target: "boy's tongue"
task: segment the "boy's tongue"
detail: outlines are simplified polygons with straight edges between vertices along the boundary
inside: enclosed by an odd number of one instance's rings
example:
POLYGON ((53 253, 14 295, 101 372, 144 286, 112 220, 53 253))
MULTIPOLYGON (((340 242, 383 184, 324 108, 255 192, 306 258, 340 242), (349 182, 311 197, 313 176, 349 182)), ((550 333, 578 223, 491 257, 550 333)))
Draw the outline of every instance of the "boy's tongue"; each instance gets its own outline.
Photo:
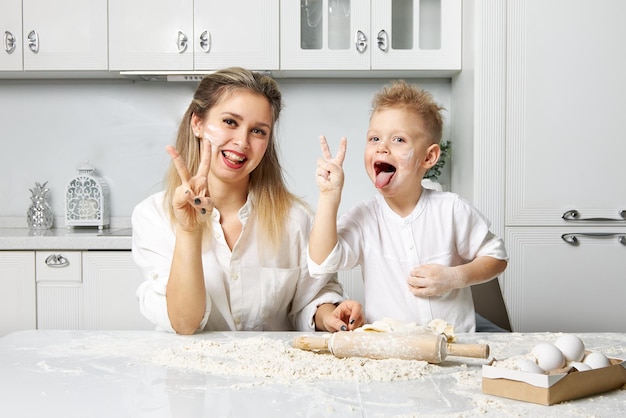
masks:
POLYGON ((377 188, 381 188, 386 186, 391 180, 391 179, 395 173, 395 171, 380 171, 376 176, 375 183, 375 187, 377 188))

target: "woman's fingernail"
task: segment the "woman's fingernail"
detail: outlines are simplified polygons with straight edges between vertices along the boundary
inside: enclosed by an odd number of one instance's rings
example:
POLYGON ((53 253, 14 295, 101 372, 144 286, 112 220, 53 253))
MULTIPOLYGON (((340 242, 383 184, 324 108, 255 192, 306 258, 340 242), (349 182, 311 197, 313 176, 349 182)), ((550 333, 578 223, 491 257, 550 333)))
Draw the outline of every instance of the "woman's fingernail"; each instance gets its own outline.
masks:
POLYGON ((201 201, 199 198, 195 198, 194 201, 195 204, 198 205, 202 202, 201 201))
POLYGON ((186 195, 190 193, 190 190, 188 189, 186 190, 185 190, 184 194, 185 192, 185 196, 186 195))
POLYGON ((349 324, 354 324, 355 323, 355 319, 350 319, 349 324))
POLYGON ((341 331, 347 331, 347 328, 344 324, 341 328, 341 331))
POLYGON ((202 213, 200 214, 204 214, 202 215, 206 214, 206 209, 204 208, 202 208, 200 212, 202 213))

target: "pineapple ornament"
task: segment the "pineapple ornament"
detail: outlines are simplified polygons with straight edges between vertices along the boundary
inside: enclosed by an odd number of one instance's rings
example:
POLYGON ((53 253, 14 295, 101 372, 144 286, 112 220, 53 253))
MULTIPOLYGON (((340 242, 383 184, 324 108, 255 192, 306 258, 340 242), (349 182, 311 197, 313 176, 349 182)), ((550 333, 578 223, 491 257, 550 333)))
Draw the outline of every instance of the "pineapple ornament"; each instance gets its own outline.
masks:
POLYGON ((42 183, 36 182, 34 189, 29 189, 31 193, 31 198, 32 203, 27 212, 27 223, 30 229, 42 230, 52 228, 54 219, 53 213, 51 207, 48 202, 48 195, 49 189, 46 188, 47 182, 42 183))

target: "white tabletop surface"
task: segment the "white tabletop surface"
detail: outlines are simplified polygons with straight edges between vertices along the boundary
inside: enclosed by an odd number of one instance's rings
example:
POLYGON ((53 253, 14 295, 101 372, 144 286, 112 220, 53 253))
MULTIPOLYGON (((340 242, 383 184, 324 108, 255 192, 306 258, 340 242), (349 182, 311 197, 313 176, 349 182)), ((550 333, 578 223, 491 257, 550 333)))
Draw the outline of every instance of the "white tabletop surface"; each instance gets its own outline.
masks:
MULTIPOLYGON (((308 380, 209 374, 206 370, 177 367, 153 360, 168 349, 174 354, 198 344, 264 337, 281 340, 288 346, 295 333, 216 332, 185 336, 149 331, 19 331, 0 338, 0 415, 4 417, 117 417, 324 417, 329 416, 352 417, 499 417, 508 416, 551 417, 617 417, 626 414, 626 390, 617 390, 552 406, 545 406, 486 395, 481 392, 482 365, 489 360, 449 357, 441 365, 429 365, 421 377, 406 381, 350 381, 308 380)), ((526 353, 538 342, 557 339, 558 334, 502 334, 480 333, 458 335, 458 342, 473 342, 490 344, 492 356, 503 358, 526 353)), ((579 334, 589 349, 599 350, 611 357, 626 358, 626 334, 579 334)), ((199 356, 198 365, 206 360, 199 356)))

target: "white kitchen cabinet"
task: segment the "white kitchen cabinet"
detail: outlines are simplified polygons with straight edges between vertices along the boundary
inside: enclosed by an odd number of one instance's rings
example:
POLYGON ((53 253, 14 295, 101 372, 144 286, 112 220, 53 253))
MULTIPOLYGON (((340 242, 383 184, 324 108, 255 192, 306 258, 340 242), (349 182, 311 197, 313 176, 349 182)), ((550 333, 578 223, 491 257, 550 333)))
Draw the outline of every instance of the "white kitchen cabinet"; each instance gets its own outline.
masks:
POLYGON ((140 271, 134 263, 130 251, 37 251, 37 323, 39 329, 154 329, 153 325, 140 314, 135 292, 142 279, 140 271))
POLYGON ((237 0, 225 2, 204 2, 197 0, 182 0, 174 2, 165 0, 109 0, 109 49, 110 71, 195 71, 212 70, 232 66, 240 66, 255 70, 276 70, 279 65, 279 0, 257 2, 237 0))
POLYGON ((514 323, 513 328, 517 331, 531 330, 539 332, 625 332, 626 304, 623 299, 626 292, 626 228, 618 229, 611 227, 579 227, 566 229, 559 227, 516 227, 507 229, 506 242, 511 258, 503 281, 506 285, 505 295, 510 316, 514 323), (578 245, 568 244, 565 240, 575 236, 578 245))
POLYGON ((626 94, 626 81, 621 70, 626 63, 626 57, 614 52, 622 49, 626 31, 620 17, 626 14, 626 4, 618 1, 607 2, 551 0, 540 2, 533 1, 509 2, 509 59, 507 95, 506 227, 512 267, 504 280, 522 293, 509 291, 513 307, 523 309, 517 317, 517 330, 584 331, 625 331, 626 306, 621 299, 626 289, 626 185, 623 180, 623 157, 626 153, 622 119, 623 99, 626 94), (577 245, 572 245, 559 237, 564 234, 577 234, 577 245), (563 301, 548 308, 548 300, 563 301))
POLYGON ((17 330, 36 329, 36 300, 35 277, 35 259, 33 251, 0 251, 0 337, 17 330))
POLYGON ((383 70, 440 71, 443 75, 461 70, 461 40, 462 0, 391 0, 387 1, 327 0, 312 0, 286 1, 281 2, 281 70, 331 70, 335 71, 356 70, 383 70))
POLYGON ((21 0, 5 0, 0 3, 0 36, 2 36, 2 46, 0 50, 0 71, 22 71, 23 67, 22 52, 22 11, 21 0))
POLYGON ((23 54, 23 70, 28 71, 91 71, 108 69, 107 40, 107 0, 91 0, 87 2, 80 0, 22 0, 23 18, 21 39, 23 54))
POLYGON ((505 238, 510 261, 501 281, 513 329, 520 332, 541 331, 589 332, 611 330, 626 332, 626 306, 623 302, 626 279, 626 225, 626 186, 623 179, 623 156, 626 152, 626 144, 623 140, 622 103, 626 93, 626 81, 621 70, 626 62, 622 49, 626 31, 621 18, 626 12, 626 3, 616 0, 597 2, 589 0, 511 0, 507 2, 473 2, 473 12, 465 16, 471 32, 464 43, 473 55, 472 72, 462 72, 452 85, 455 108, 464 108, 473 115, 453 122, 458 146, 454 154, 460 157, 452 168, 453 189, 470 198, 493 223, 493 229, 505 238), (473 188, 466 188, 467 179, 474 179, 473 188), (578 215, 563 219, 574 209, 578 215), (462 155, 468 155, 473 162, 463 161, 462 155), (463 125, 465 118, 472 123, 463 125))

